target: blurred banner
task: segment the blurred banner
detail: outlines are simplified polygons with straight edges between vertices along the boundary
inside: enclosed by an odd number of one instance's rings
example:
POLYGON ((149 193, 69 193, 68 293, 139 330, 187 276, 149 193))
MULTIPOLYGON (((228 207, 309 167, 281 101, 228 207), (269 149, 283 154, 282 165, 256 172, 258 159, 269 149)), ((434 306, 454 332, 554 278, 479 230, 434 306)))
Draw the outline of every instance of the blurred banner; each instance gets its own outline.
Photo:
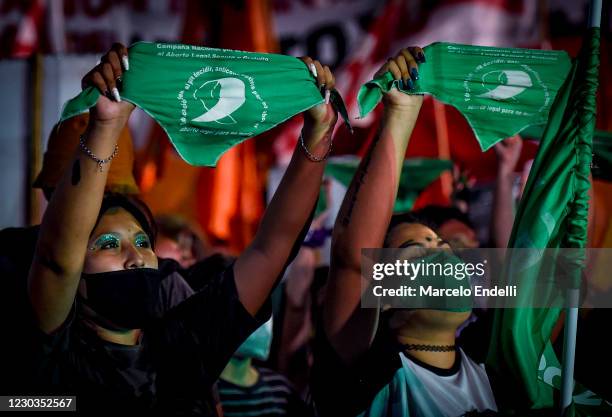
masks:
POLYGON ((53 53, 99 53, 105 51, 115 42, 127 44, 140 40, 175 41, 180 38, 186 11, 187 2, 183 0, 162 0, 148 1, 144 0, 124 1, 100 0, 1 0, 0 5, 0 58, 11 57, 25 57, 34 52, 53 53))

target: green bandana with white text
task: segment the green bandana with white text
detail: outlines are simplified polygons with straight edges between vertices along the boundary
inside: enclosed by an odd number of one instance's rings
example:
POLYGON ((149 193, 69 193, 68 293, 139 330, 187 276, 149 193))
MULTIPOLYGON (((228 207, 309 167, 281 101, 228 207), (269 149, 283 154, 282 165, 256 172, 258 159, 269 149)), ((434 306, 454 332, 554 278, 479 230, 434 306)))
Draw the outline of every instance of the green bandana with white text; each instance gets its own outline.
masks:
POLYGON ((358 95, 361 117, 367 115, 382 99, 383 92, 388 92, 393 86, 408 94, 431 94, 437 99, 458 109, 464 116, 472 128, 482 150, 486 150, 502 139, 515 135, 529 126, 545 123, 558 91, 568 75, 571 63, 567 53, 559 51, 474 46, 439 42, 423 48, 427 62, 419 64, 419 77, 413 90, 402 89, 398 81, 388 72, 362 86, 358 95))
MULTIPOLYGON (((129 47, 130 70, 124 72, 120 93, 122 98, 131 102, 145 111, 163 127, 177 151, 184 160, 193 165, 214 166, 221 155, 231 147, 243 141, 266 131, 297 114, 324 102, 314 77, 302 61, 290 56, 210 48, 189 45, 140 42, 129 47)), ((100 94, 96 88, 90 87, 66 103, 60 120, 64 120, 86 111, 95 105, 100 94)), ((332 91, 331 101, 348 124, 346 113, 342 100, 336 91, 332 91)))

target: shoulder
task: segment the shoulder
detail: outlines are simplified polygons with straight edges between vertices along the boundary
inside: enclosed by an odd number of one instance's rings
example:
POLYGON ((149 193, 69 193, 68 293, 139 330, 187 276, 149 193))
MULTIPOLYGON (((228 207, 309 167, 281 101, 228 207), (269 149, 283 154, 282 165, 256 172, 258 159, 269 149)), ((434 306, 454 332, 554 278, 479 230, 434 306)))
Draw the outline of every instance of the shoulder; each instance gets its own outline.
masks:
POLYGON ((78 320, 76 301, 72 306, 71 310, 63 324, 57 329, 51 333, 42 332, 36 323, 33 312, 29 311, 25 313, 24 322, 24 327, 20 330, 24 339, 19 352, 16 353, 18 357, 26 358, 30 366, 26 369, 30 369, 44 380, 39 381, 31 381, 36 384, 45 383, 46 376, 50 377, 61 367, 67 364, 66 359, 73 352, 78 349, 78 340, 81 336, 77 322, 78 320))
POLYGON ((374 340, 370 348, 354 363, 349 365, 344 362, 337 353, 329 341, 321 324, 318 325, 315 341, 315 351, 317 354, 315 358, 315 363, 319 361, 319 368, 326 368, 331 369, 337 367, 344 369, 346 373, 353 375, 359 375, 373 377, 376 379, 384 378, 391 379, 395 371, 402 366, 397 345, 385 322, 381 319, 374 340))
MULTIPOLYGON (((236 258, 217 253, 212 255, 197 262, 189 268, 183 271, 182 275, 192 288, 197 291, 203 288, 212 280, 227 272, 228 268, 234 264, 235 259, 236 258)), ((233 267, 231 272, 233 273, 233 267)))
POLYGON ((163 258, 158 258, 159 264, 158 268, 164 277, 174 274, 179 274, 189 285, 194 291, 198 291, 202 289, 213 280, 217 279, 222 275, 228 272, 228 268, 233 265, 236 258, 216 253, 197 262, 188 268, 182 268, 175 260, 163 258))

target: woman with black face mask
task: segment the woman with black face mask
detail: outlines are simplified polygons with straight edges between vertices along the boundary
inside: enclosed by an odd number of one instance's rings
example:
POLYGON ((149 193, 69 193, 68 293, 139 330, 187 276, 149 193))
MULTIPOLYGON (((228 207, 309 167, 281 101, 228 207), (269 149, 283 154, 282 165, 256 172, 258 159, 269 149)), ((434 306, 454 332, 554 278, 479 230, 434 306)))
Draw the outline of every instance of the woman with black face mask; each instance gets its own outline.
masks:
MULTIPOLYGON (((117 43, 83 79, 83 87, 93 86, 103 93, 90 111, 89 125, 71 164, 55 191, 44 216, 28 281, 28 295, 32 309, 32 338, 23 344, 30 357, 23 371, 33 378, 29 391, 20 394, 51 394, 76 395, 77 410, 89 415, 112 411, 168 414, 215 415, 209 390, 234 352, 252 331, 268 320, 270 313, 268 297, 291 256, 291 250, 307 224, 320 188, 325 163, 319 163, 327 154, 337 116, 330 104, 322 104, 304 112, 303 146, 298 145, 282 181, 266 211, 253 242, 225 271, 209 281, 205 288, 187 298, 187 292, 178 300, 167 299, 173 290, 153 251, 155 235, 145 209, 133 200, 114 196, 104 197, 104 187, 112 157, 121 151, 115 144, 134 107, 131 103, 121 100, 115 83, 129 65, 127 48, 117 43)), ((334 79, 328 67, 304 57, 305 64, 316 69, 317 83, 330 91, 334 85, 334 79)))

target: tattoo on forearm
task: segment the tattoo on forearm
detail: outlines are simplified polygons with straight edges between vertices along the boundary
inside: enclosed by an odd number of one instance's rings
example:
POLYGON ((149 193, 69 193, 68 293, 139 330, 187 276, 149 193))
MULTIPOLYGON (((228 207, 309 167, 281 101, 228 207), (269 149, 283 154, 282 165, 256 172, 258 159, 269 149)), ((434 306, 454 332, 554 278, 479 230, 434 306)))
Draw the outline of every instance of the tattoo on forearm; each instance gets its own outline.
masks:
POLYGON ((348 226, 349 222, 350 222, 353 210, 356 203, 357 197, 360 189, 365 180, 367 173, 371 160, 373 151, 375 147, 379 141, 381 136, 380 130, 375 137, 368 152, 367 153, 365 158, 356 175, 356 179, 354 184, 349 191, 350 194, 347 196, 350 200, 349 205, 341 220, 343 226, 348 226))
POLYGON ((75 159, 72 169, 71 182, 72 185, 75 186, 79 183, 81 179, 80 166, 79 159, 75 159))

